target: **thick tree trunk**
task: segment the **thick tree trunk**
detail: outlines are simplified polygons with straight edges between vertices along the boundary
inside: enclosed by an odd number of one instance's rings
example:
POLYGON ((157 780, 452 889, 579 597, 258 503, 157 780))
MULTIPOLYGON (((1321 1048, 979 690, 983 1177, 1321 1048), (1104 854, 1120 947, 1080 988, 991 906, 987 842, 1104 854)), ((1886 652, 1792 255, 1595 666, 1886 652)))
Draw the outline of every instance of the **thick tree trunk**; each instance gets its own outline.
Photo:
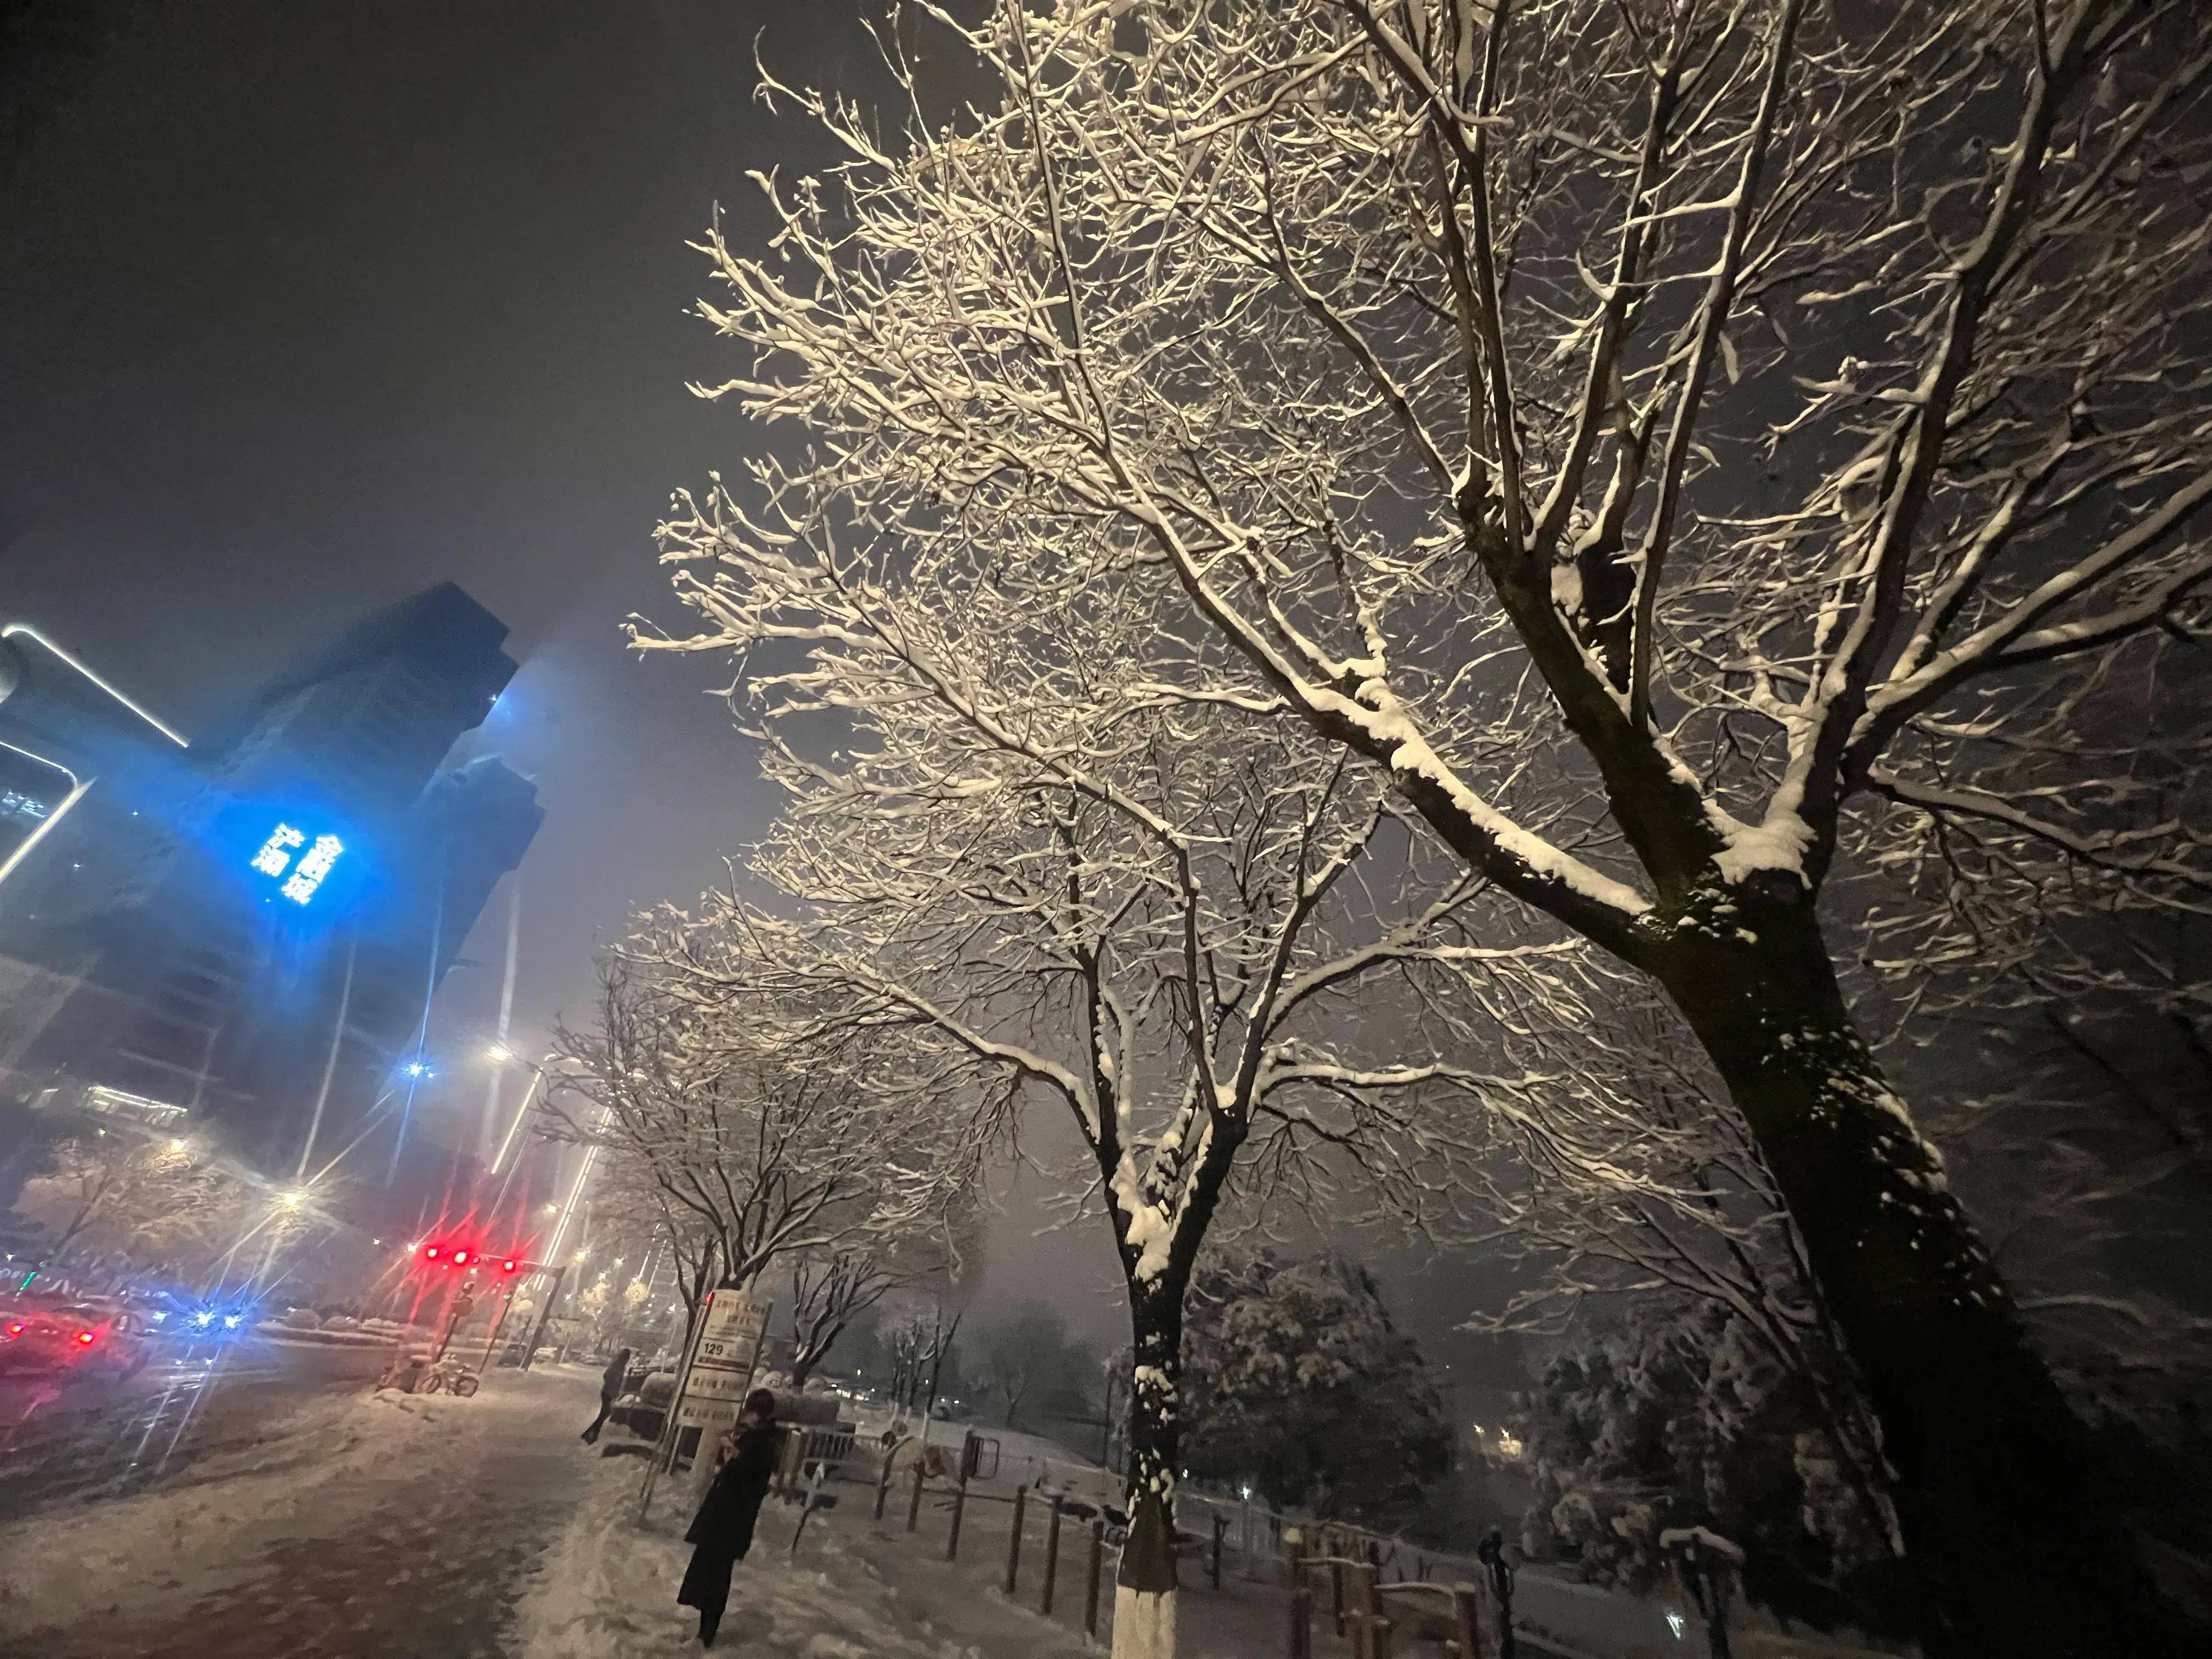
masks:
POLYGON ((1173 1498, 1179 1462, 1179 1396, 1183 1286, 1179 1275, 1171 1273, 1128 1284, 1136 1366, 1129 1413, 1127 1504, 1130 1524, 1116 1583, 1112 1659, 1173 1659, 1176 1644, 1177 1583, 1173 1498))
POLYGON ((1946 1180, 1939 1153, 1922 1138, 1849 1017, 1808 901, 1764 903, 1739 891, 1724 921, 1686 924, 1655 967, 1728 1084, 1789 1206, 1826 1303, 1855 1363, 1881 1430, 1907 1552, 1923 1598, 1920 1623, 1930 1656, 2145 1656, 2172 1650, 2113 1504, 2090 1466, 2082 1430, 2027 1336, 2020 1313, 1946 1180))

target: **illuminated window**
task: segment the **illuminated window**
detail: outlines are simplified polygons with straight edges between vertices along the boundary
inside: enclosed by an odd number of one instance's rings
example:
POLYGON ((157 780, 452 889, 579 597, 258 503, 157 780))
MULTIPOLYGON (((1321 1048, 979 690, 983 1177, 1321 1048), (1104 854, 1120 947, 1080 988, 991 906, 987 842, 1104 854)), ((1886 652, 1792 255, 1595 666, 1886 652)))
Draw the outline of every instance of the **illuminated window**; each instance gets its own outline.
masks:
POLYGON ((290 863, 293 851, 307 843, 305 833, 287 824, 279 823, 251 861, 252 868, 272 877, 283 877, 290 863))
POLYGON ((310 901, 344 848, 338 837, 328 834, 318 836, 312 847, 300 860, 290 878, 284 882, 281 889, 284 896, 302 905, 310 901))

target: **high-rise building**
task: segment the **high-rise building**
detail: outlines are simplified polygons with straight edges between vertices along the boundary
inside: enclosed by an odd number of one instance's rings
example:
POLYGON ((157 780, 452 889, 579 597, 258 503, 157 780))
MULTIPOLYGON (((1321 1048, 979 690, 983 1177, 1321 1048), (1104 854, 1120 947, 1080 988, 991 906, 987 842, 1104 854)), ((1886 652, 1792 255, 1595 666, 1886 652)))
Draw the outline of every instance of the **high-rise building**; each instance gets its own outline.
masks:
POLYGON ((416 1041, 431 995, 501 875, 517 866, 543 817, 532 786, 494 758, 440 772, 456 741, 479 724, 517 668, 502 647, 507 629, 459 587, 445 583, 371 615, 273 678, 191 752, 192 763, 100 804, 65 850, 40 846, 0 914, 0 955, 67 990, 52 1006, 0 1014, 0 1089, 18 1097, 205 1122, 240 1155, 289 1175, 314 1126, 326 1138, 352 1131, 376 1105, 385 1079, 416 1041))
POLYGON ((0 619, 0 884, 5 884, 64 824, 98 786, 106 799, 125 798, 185 771, 183 735, 33 623, 20 619, 0 619))

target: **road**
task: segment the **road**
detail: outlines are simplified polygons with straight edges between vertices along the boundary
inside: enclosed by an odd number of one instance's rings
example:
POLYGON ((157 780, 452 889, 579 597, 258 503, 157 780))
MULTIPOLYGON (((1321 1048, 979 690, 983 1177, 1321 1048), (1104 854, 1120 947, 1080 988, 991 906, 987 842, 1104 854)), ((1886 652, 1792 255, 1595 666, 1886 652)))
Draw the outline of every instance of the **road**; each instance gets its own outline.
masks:
POLYGON ((28 1510, 0 1528, 0 1653, 52 1659, 511 1659, 514 1609, 568 1522, 599 1456, 576 1442, 595 1396, 596 1374, 583 1367, 495 1372, 471 1400, 372 1392, 360 1354, 279 1345, 243 1346, 204 1377, 186 1366, 60 1406, 15 1481, 28 1510))
POLYGON ((70 1370, 57 1376, 0 1376, 0 1522, 59 1498, 118 1497, 181 1475, 205 1456, 252 1445, 274 1412, 321 1394, 362 1389, 373 1382, 388 1356, 386 1348, 313 1346, 250 1335, 217 1345, 163 1345, 139 1375, 125 1382, 70 1370))

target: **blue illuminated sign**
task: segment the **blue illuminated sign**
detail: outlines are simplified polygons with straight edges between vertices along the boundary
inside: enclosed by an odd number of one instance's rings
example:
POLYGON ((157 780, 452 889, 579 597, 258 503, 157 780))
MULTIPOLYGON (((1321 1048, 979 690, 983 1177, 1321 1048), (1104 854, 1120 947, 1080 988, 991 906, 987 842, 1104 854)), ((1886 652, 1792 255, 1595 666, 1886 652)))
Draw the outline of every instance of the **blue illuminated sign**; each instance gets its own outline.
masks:
POLYGON ((254 870, 279 881, 282 895, 303 906, 312 899, 345 848, 339 837, 325 833, 310 841, 305 831, 280 822, 249 862, 254 870))

